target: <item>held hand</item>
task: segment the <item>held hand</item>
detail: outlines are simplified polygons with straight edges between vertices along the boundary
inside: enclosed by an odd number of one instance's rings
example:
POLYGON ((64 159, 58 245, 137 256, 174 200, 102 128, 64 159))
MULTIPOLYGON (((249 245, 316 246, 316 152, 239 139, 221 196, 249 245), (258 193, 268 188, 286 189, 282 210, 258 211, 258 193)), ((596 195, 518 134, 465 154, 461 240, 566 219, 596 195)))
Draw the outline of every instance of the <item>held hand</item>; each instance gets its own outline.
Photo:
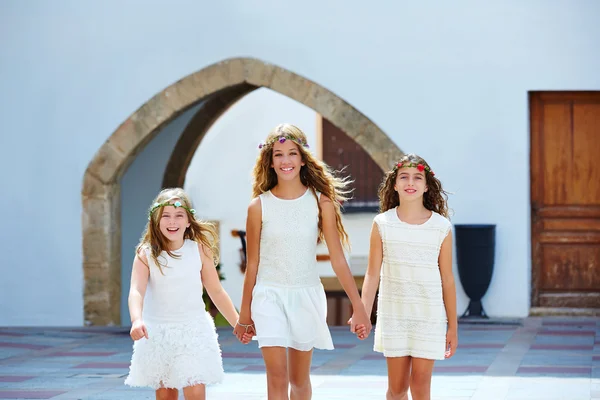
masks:
POLYGON ((361 340, 365 340, 369 335, 367 332, 367 327, 364 325, 357 325, 355 328, 355 333, 358 339, 359 338, 361 340))
POLYGON ((367 338, 371 332, 372 326, 371 322, 366 313, 364 308, 360 307, 355 310, 352 316, 352 318, 348 321, 351 326, 351 332, 355 333, 359 339, 363 340, 367 338))
POLYGON ((256 333, 255 329, 254 324, 251 318, 248 318, 241 314, 239 319, 236 324, 234 328, 233 334, 237 337, 239 341, 245 344, 249 343, 252 338, 256 333))
POLYGON ((446 336, 446 347, 445 358, 447 359, 452 357, 455 353, 457 348, 458 342, 457 332, 456 328, 452 329, 448 329, 446 336))
POLYGON ((141 320, 137 320, 133 321, 130 333, 131 338, 135 341, 145 337, 147 340, 148 338, 148 334, 147 329, 143 321, 140 319, 141 320))
MULTIPOLYGON (((355 333, 358 339, 362 340, 366 339, 368 337, 366 325, 356 325, 355 328, 355 333)), ((351 318, 347 321, 348 325, 352 325, 352 318, 351 318)))
POLYGON ((248 344, 252 339, 252 337, 256 335, 255 328, 253 325, 249 327, 248 327, 247 331, 243 333, 241 342, 244 344, 248 344))
POLYGON ((241 324, 238 322, 233 332, 241 343, 247 344, 251 341, 252 337, 256 335, 254 325, 252 324, 241 324))

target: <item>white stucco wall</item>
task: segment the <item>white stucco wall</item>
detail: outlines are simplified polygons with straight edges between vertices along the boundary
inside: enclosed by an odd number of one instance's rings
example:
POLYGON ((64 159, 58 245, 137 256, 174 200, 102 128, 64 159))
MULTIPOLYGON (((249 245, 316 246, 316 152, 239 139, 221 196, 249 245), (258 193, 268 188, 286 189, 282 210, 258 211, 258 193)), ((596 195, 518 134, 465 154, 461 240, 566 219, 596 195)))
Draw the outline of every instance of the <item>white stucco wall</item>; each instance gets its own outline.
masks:
POLYGON ((187 75, 219 60, 239 56, 252 56, 281 66, 327 87, 373 120, 405 151, 415 151, 427 158, 448 189, 455 193, 451 200, 456 223, 498 223, 496 271, 484 305, 491 316, 524 316, 528 313, 530 290, 529 139, 527 92, 531 90, 600 90, 599 2, 592 0, 555 1, 531 0, 433 2, 327 3, 311 0, 299 3, 226 1, 209 3, 189 1, 103 2, 4 0, 0 5, 0 157, 1 185, 7 209, 0 238, 4 269, 0 281, 0 325, 82 325, 81 183, 84 172, 96 151, 125 118, 160 90, 187 75))

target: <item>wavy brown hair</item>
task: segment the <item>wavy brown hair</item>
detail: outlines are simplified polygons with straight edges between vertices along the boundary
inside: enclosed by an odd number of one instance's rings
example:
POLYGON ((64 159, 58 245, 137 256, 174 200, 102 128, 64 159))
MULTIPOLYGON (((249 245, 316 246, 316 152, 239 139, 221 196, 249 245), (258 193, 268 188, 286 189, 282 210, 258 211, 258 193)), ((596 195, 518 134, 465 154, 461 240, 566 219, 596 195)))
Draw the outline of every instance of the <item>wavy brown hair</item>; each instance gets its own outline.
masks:
MULTIPOLYGON (((213 224, 211 223, 199 220, 190 212, 192 205, 188 195, 182 188, 169 188, 161 191, 151 204, 159 203, 180 201, 187 215, 190 226, 185 230, 184 239, 189 239, 202 244, 212 251, 215 264, 216 265, 219 259, 218 246, 218 234, 213 224)), ((150 250, 150 255, 155 263, 158 267, 161 273, 163 273, 162 268, 167 266, 166 262, 162 265, 159 259, 160 254, 165 250, 169 256, 176 258, 180 257, 168 248, 169 241, 160 230, 159 224, 163 213, 164 207, 157 207, 151 214, 139 244, 136 249, 137 256, 146 248, 150 250)))
MULTIPOLYGON (((398 172, 398 163, 406 163, 421 164, 430 171, 432 170, 428 163, 421 157, 415 154, 406 154, 397 162, 391 170, 386 173, 378 190, 378 194, 380 202, 380 212, 384 212, 390 209, 394 208, 400 204, 398 193, 394 189, 398 172)), ((423 196, 423 203, 424 207, 441 215, 448 218, 449 214, 447 201, 448 193, 443 190, 440 180, 431 172, 425 172, 426 184, 428 189, 423 196)))
POLYGON ((341 204, 350 199, 351 191, 347 186, 352 182, 349 177, 339 177, 323 162, 317 159, 303 146, 298 144, 308 142, 302 130, 292 124, 280 124, 273 129, 266 138, 265 143, 258 156, 253 171, 253 198, 274 188, 278 182, 276 173, 271 166, 273 159, 273 143, 280 137, 291 137, 299 151, 305 165, 301 167, 300 176, 302 184, 310 189, 317 200, 319 207, 319 218, 318 223, 319 241, 324 240, 321 210, 316 193, 317 191, 326 196, 331 200, 334 206, 337 230, 344 246, 349 249, 349 237, 343 226, 341 216, 341 204))

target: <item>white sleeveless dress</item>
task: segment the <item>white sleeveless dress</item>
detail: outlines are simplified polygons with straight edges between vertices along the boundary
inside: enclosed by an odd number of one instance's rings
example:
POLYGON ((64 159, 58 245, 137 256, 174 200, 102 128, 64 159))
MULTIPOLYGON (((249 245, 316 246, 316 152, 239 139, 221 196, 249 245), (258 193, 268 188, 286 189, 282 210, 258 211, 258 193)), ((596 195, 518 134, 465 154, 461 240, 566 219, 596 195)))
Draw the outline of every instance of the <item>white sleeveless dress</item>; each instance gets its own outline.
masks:
POLYGON ((130 371, 125 381, 125 385, 158 388, 181 388, 198 384, 209 384, 221 382, 224 375, 221 354, 213 319, 205 310, 205 305, 202 298, 203 288, 200 274, 202 266, 197 242, 185 239, 183 247, 175 252, 181 258, 172 258, 164 251, 159 258, 162 266, 163 275, 150 256, 150 250, 144 250, 149 264, 150 275, 144 301, 143 318, 148 330, 148 339, 143 338, 134 342, 130 371))
POLYGON ((374 351, 383 353, 385 357, 398 357, 409 356, 442 361, 445 352, 447 319, 443 298, 442 286, 438 260, 441 245, 452 227, 448 219, 434 212, 429 220, 420 225, 407 224, 399 219, 394 208, 378 215, 374 219, 382 239, 383 249, 383 256, 378 299, 377 320, 375 331, 374 351))
POLYGON ((314 348, 332 350, 334 345, 326 322, 327 308, 325 293, 319 277, 316 258, 318 231, 318 204, 312 190, 308 189, 300 198, 289 200, 279 199, 269 191, 260 195, 262 211, 262 224, 260 244, 260 257, 256 284, 254 288, 251 306, 251 315, 256 327, 256 336, 260 347, 281 347, 292 348, 302 351, 308 351, 314 348))

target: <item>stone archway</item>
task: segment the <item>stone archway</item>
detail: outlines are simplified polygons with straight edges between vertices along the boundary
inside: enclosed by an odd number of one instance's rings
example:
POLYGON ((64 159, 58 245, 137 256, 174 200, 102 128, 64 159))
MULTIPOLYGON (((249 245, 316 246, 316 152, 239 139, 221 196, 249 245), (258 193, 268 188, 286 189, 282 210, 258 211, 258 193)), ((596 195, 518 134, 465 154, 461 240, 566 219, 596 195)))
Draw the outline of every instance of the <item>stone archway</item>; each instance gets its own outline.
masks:
POLYGON ((98 151, 85 172, 82 191, 83 266, 85 283, 84 290, 84 316, 86 323, 94 325, 120 325, 121 263, 120 187, 120 179, 128 167, 145 146, 157 135, 161 128, 193 105, 204 102, 193 121, 199 129, 186 129, 173 152, 184 151, 188 158, 171 157, 164 179, 166 183, 177 184, 182 174, 169 173, 177 168, 187 168, 194 152, 209 126, 237 100, 246 94, 260 87, 265 87, 285 95, 311 108, 342 130, 362 146, 378 165, 386 171, 403 152, 369 119, 330 91, 309 80, 277 66, 249 58, 237 58, 226 60, 209 66, 180 80, 156 95, 131 115, 108 139, 98 151))

